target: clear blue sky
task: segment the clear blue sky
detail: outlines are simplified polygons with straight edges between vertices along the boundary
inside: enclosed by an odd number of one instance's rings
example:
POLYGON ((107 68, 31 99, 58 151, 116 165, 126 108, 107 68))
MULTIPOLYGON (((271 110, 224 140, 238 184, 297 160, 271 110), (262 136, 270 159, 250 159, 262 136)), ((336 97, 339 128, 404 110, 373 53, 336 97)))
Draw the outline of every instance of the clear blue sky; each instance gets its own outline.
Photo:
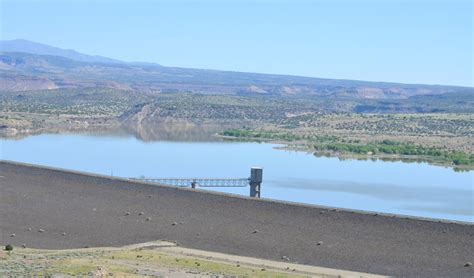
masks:
POLYGON ((473 4, 470 0, 340 1, 256 0, 227 1, 209 0, 180 1, 110 0, 95 1, 57 0, 1 0, 1 39, 21 38, 65 48, 70 48, 88 54, 96 54, 128 61, 149 61, 171 66, 299 75, 319 77, 415 83, 464 85, 473 86, 473 4))

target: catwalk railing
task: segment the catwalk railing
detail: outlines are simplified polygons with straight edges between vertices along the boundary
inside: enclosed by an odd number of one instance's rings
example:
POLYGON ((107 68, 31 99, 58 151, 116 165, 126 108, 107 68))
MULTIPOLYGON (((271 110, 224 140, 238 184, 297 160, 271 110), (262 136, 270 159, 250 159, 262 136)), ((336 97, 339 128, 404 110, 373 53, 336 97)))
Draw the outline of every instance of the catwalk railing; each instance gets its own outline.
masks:
POLYGON ((252 167, 250 173, 250 178, 131 178, 134 180, 138 180, 151 183, 172 185, 180 187, 190 187, 194 188, 201 187, 243 187, 250 186, 250 197, 255 197, 260 198, 261 185, 262 181, 263 173, 263 169, 259 167, 252 167))

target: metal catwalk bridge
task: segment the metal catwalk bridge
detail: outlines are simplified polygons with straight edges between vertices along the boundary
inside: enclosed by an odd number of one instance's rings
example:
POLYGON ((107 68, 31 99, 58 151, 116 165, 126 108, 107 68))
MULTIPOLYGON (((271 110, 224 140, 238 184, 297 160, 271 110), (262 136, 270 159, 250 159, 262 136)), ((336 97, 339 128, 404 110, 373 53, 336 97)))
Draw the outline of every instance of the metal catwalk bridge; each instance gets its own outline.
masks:
POLYGON ((249 178, 130 178, 133 180, 138 180, 146 182, 163 184, 172 185, 180 187, 190 187, 194 188, 199 187, 243 187, 250 186, 250 197, 260 197, 260 191, 262 180, 263 169, 258 167, 252 167, 251 170, 251 174, 249 178))
POLYGON ((249 185, 250 178, 234 178, 236 179, 230 178, 221 179, 203 178, 141 178, 137 180, 139 180, 147 182, 158 183, 178 186, 179 187, 190 187, 188 186, 195 187, 245 187, 249 185))

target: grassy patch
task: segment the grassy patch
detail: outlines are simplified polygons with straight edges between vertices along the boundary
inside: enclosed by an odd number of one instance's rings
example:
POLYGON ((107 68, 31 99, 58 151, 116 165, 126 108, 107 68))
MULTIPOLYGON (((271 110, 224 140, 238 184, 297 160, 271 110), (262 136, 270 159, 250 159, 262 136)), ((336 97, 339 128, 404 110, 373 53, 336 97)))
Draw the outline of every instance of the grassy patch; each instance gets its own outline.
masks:
POLYGON ((360 155, 375 155, 379 154, 405 156, 417 156, 435 160, 438 162, 442 162, 448 165, 474 167, 474 155, 459 151, 452 151, 410 143, 391 140, 386 140, 363 143, 359 140, 347 140, 341 139, 336 136, 326 135, 301 135, 289 132, 273 131, 263 131, 247 129, 233 129, 222 132, 222 135, 236 138, 240 138, 252 140, 279 140, 287 142, 303 141, 311 146, 315 151, 320 152, 346 153, 360 155))
POLYGON ((140 277, 146 275, 159 276, 170 271, 195 274, 202 273, 218 276, 249 277, 306 277, 296 274, 278 272, 262 268, 243 266, 236 264, 219 262, 205 259, 182 255, 177 256, 158 249, 154 250, 134 250, 124 249, 104 250, 98 249, 90 250, 72 250, 52 251, 28 249, 19 249, 15 251, 11 251, 9 256, 5 256, 0 262, 0 276, 53 276, 57 275, 78 276, 86 276, 100 272, 104 275, 123 277, 140 277))

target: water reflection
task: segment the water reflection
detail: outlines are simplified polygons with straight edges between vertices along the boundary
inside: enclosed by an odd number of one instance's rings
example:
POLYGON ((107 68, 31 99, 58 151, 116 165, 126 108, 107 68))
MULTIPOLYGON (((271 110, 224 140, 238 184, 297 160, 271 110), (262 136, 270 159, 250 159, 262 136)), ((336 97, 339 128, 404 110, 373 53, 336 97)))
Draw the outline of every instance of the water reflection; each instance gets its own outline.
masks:
POLYGON ((473 212, 473 208, 472 189, 460 188, 455 188, 435 187, 427 185, 419 184, 415 186, 410 186, 385 183, 374 183, 366 182, 362 183, 356 182, 336 180, 313 179, 291 178, 286 179, 272 180, 272 186, 284 188, 300 189, 317 192, 321 191, 336 192, 355 194, 378 199, 384 201, 394 202, 399 204, 398 208, 403 209, 417 211, 421 210, 433 212, 434 213, 439 212, 459 215, 472 216, 473 212))
POLYGON ((174 120, 172 121, 164 121, 149 123, 150 122, 130 125, 122 125, 121 130, 136 137, 138 139, 146 142, 155 141, 167 141, 190 142, 212 142, 223 141, 215 135, 227 129, 243 127, 241 123, 195 123, 188 121, 178 121, 174 120))
MULTIPOLYGON (((439 166, 451 169, 455 172, 467 172, 472 171, 469 169, 456 167, 455 165, 451 166, 445 166, 442 162, 436 163, 436 161, 425 159, 416 156, 410 157, 404 156, 406 157, 393 157, 379 156, 367 157, 351 156, 349 153, 348 155, 336 156, 340 161, 353 160, 366 161, 370 161, 377 162, 375 161, 392 162, 415 163, 420 164, 424 163, 428 163, 434 165, 439 165, 439 166)), ((334 154, 322 152, 316 152, 312 154, 316 157, 324 157, 329 158, 335 156, 334 154)))

